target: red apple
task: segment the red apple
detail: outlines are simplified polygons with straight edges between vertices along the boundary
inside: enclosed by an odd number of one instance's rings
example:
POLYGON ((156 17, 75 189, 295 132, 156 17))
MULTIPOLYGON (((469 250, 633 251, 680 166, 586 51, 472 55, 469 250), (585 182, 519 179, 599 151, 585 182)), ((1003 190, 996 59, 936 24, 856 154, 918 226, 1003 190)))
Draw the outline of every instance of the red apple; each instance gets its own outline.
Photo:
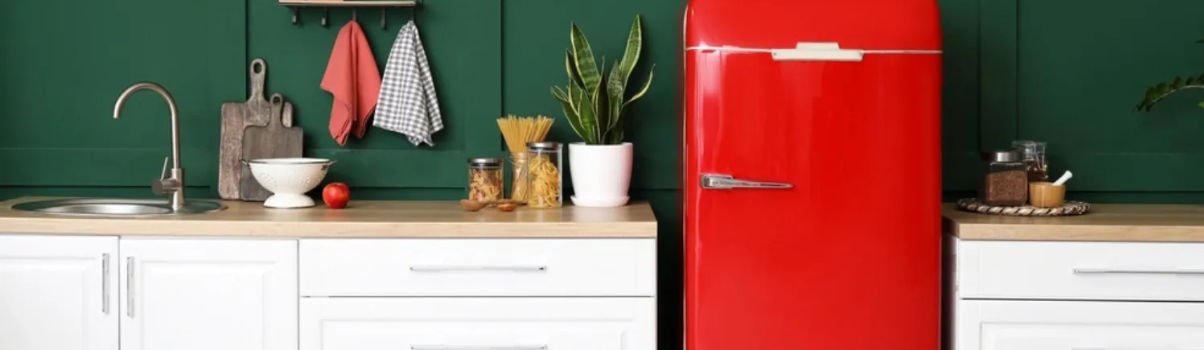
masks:
POLYGON ((344 183, 337 182, 333 183, 330 183, 325 186, 322 192, 323 201, 330 209, 340 209, 345 208, 350 198, 350 192, 349 187, 344 183))

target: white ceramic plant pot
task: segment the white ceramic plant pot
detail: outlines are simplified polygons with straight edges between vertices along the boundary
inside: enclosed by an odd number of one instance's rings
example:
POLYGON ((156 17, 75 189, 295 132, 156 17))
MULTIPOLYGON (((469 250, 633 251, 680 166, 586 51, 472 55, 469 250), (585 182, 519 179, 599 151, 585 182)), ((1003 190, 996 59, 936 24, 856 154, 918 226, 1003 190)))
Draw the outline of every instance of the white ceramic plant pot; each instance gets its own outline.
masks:
POLYGON ((583 207, 617 207, 626 205, 629 199, 629 190, 632 171, 633 153, 633 146, 630 142, 617 145, 587 145, 583 143, 574 143, 569 145, 569 166, 574 192, 572 201, 575 205, 583 207))

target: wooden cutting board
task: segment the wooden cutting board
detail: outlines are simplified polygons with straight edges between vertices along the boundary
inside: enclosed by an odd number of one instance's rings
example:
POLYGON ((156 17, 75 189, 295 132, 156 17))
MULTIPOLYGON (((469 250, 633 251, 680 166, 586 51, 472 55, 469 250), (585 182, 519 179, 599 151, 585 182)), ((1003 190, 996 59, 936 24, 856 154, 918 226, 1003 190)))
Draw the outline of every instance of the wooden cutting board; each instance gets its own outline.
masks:
POLYGON ((222 199, 241 199, 240 189, 242 176, 251 177, 250 173, 245 170, 241 160, 245 158, 242 153, 244 132, 248 126, 268 126, 271 110, 270 103, 264 97, 266 74, 267 67, 264 60, 257 58, 250 63, 250 81, 251 91, 249 99, 244 102, 225 102, 221 108, 221 137, 219 157, 219 167, 218 186, 219 194, 222 199))
MULTIPOLYGON (((247 160, 269 158, 286 158, 301 157, 303 152, 303 128, 293 126, 293 107, 291 103, 284 101, 284 97, 279 94, 273 94, 270 101, 271 111, 269 122, 266 126, 251 126, 246 128, 243 138, 242 156, 247 160)), ((240 199, 247 201, 262 201, 272 194, 262 188, 251 174, 248 166, 244 164, 243 176, 240 180, 240 199)))

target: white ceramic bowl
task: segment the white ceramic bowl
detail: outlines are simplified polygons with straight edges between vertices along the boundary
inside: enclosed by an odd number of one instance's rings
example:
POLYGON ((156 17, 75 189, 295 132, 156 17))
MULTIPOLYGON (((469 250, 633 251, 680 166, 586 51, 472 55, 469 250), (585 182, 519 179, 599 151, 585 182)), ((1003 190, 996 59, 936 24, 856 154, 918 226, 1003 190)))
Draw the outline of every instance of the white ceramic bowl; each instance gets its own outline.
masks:
POLYGON ((328 159, 312 158, 269 158, 250 160, 246 161, 256 181, 273 195, 264 202, 264 206, 274 208, 302 208, 315 206, 315 202, 305 194, 320 184, 333 161, 328 159))

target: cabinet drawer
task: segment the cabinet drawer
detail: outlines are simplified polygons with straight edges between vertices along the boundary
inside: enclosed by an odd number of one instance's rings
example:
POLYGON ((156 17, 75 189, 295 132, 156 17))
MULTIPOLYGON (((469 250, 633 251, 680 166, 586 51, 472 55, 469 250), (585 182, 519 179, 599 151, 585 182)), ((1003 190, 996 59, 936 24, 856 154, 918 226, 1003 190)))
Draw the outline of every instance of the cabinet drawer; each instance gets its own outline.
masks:
POLYGON ((569 349, 578 350, 655 350, 654 303, 651 298, 307 298, 302 301, 301 350, 478 350, 482 349, 535 350, 569 349))
POLYGON ((1168 243, 1053 242, 1016 242, 962 241, 958 244, 957 257, 958 294, 962 298, 1089 300, 1147 300, 1204 301, 1204 244, 1168 243))
POLYGON ((332 239, 328 240, 302 240, 301 245, 301 294, 306 296, 655 296, 655 241, 649 239, 332 239))
POLYGON ((1192 303, 1145 302, 1037 301, 972 300, 958 302, 955 350, 1126 350, 1130 349, 1169 350, 1204 350, 1204 304, 1192 303))

